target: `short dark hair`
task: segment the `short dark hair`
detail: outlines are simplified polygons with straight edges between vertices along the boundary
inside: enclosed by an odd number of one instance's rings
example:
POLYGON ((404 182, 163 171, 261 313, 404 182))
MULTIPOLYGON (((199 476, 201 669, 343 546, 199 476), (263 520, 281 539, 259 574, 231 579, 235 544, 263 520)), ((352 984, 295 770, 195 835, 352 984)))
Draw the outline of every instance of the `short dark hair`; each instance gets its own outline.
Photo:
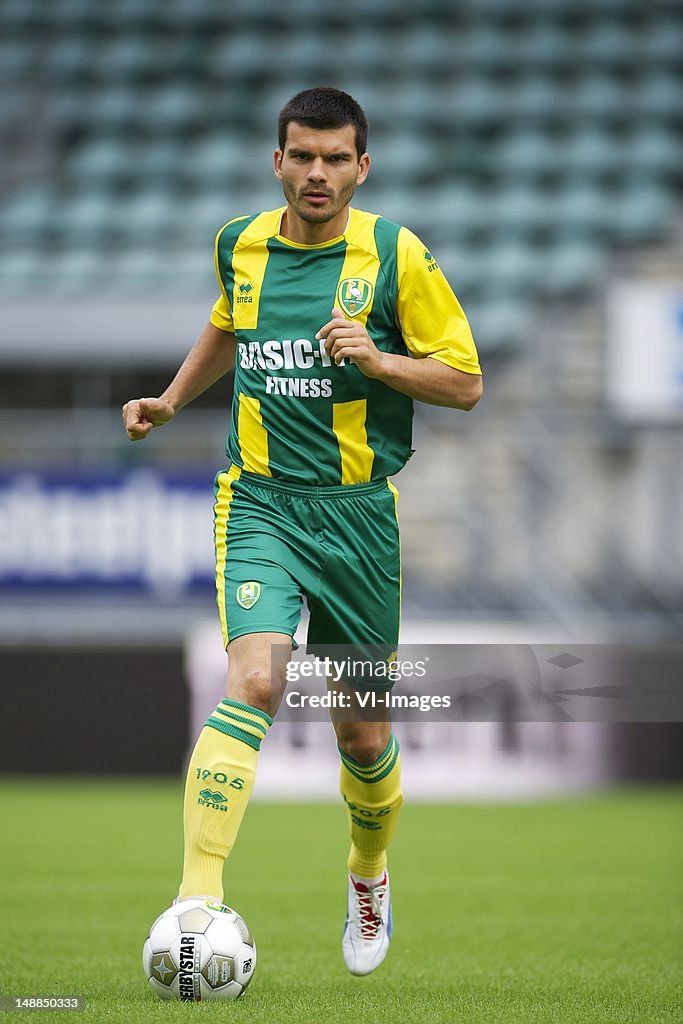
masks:
POLYGON ((332 87, 316 87, 299 92, 291 98, 280 112, 278 120, 278 147, 284 152, 286 141, 288 124, 292 121, 318 130, 340 128, 350 124, 354 127, 357 154, 359 158, 367 149, 368 124, 367 117, 358 103, 347 93, 332 87))

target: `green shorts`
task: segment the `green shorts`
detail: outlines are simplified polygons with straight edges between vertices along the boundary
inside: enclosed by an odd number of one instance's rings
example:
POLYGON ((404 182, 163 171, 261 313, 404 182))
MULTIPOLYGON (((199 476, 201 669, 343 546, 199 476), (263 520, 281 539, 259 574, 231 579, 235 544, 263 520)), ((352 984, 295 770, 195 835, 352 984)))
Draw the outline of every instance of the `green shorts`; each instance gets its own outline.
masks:
POLYGON ((304 597, 310 613, 307 643, 309 653, 323 657, 341 645, 353 647, 355 656, 390 658, 398 645, 401 587, 399 531, 396 510, 398 491, 388 480, 332 487, 306 487, 277 481, 233 467, 216 475, 214 516, 217 598, 225 646, 236 637, 257 632, 277 632, 293 637, 299 623, 304 597))

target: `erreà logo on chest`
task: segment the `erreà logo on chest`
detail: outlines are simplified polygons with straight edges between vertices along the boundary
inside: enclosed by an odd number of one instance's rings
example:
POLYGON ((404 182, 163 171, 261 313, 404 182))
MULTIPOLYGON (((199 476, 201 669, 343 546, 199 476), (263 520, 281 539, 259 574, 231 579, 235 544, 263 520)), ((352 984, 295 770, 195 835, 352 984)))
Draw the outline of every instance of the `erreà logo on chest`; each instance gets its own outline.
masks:
POLYGON ((337 304, 346 314, 352 317, 360 314, 366 310, 372 301, 373 293, 373 287, 367 280, 360 278, 346 278, 340 281, 337 294, 337 304))

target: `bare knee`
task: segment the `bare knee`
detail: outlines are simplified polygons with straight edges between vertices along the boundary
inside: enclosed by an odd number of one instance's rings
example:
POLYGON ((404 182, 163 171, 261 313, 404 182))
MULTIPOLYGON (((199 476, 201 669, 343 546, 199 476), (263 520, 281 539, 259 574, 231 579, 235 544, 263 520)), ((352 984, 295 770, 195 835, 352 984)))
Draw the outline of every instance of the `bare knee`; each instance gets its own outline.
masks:
POLYGON ((360 764, 369 765, 377 761, 385 750, 389 741, 391 727, 382 725, 379 729, 369 730, 366 726, 359 731, 352 728, 339 728, 337 733, 339 744, 345 754, 360 764))
POLYGON ((280 700, 280 687, 275 685, 270 672, 258 669, 252 669, 238 675, 230 673, 228 677, 227 694, 229 698, 259 709, 265 712, 272 717, 276 713, 280 700))

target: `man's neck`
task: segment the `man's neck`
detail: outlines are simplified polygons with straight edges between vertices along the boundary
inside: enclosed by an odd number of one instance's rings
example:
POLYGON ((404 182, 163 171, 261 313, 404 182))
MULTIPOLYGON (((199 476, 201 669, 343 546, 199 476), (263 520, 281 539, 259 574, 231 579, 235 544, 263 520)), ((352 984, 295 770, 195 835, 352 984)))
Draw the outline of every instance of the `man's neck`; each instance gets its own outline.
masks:
POLYGON ((288 205, 282 217, 279 233, 285 238, 298 244, 309 245, 321 244, 343 235, 347 228, 350 215, 350 210, 348 205, 341 210, 332 220, 318 224, 305 221, 296 214, 292 207, 288 205))

